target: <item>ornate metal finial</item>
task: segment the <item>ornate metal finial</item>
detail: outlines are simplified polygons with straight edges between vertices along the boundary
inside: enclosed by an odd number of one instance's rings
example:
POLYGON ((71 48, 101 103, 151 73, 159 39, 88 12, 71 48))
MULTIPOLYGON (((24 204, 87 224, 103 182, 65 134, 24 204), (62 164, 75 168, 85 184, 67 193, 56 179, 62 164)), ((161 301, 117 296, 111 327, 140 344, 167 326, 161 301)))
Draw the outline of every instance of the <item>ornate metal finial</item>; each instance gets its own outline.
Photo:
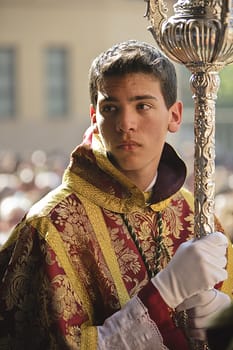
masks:
POLYGON ((162 51, 169 57, 177 62, 185 65, 192 73, 190 80, 191 88, 195 105, 194 126, 195 143, 194 174, 195 219, 194 228, 198 238, 214 231, 215 163, 215 103, 220 82, 218 73, 225 65, 233 62, 233 0, 178 0, 173 8, 174 15, 168 18, 167 13, 168 9, 162 0, 148 0, 148 6, 146 15, 150 22, 149 28, 156 42, 162 51))

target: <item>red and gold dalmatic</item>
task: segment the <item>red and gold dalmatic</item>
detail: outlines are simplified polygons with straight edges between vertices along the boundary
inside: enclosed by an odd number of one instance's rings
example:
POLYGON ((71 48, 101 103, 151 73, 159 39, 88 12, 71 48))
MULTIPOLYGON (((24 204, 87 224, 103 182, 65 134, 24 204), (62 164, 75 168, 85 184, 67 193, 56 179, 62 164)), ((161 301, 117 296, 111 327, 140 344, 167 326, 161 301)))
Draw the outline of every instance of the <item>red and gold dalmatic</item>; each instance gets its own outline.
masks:
MULTIPOLYGON (((160 266, 162 269, 174 254, 180 243, 194 237, 193 228, 193 197, 182 187, 185 179, 185 166, 171 147, 166 144, 160 161, 157 180, 150 200, 133 184, 114 167, 108 159, 98 138, 89 134, 73 153, 70 164, 64 175, 62 185, 33 206, 25 218, 17 226, 0 253, 0 349, 34 350, 39 349, 77 349, 93 350, 97 348, 97 326, 102 325, 105 320, 123 307, 134 296, 138 294, 148 304, 147 295, 150 291, 150 278, 143 259, 129 230, 130 225, 152 271, 155 267, 155 258, 158 248, 156 238, 158 234, 158 212, 162 219, 162 246, 160 266), (127 218, 128 226, 122 218, 127 218)), ((157 325, 169 349, 180 350, 178 343, 183 341, 184 335, 175 325, 172 311, 168 308, 156 291, 153 300, 156 310, 149 313, 155 315, 157 325)), ((230 295, 233 287, 233 274, 232 247, 229 246, 228 279, 220 288, 230 295)), ((217 223, 216 230, 221 230, 217 223)))

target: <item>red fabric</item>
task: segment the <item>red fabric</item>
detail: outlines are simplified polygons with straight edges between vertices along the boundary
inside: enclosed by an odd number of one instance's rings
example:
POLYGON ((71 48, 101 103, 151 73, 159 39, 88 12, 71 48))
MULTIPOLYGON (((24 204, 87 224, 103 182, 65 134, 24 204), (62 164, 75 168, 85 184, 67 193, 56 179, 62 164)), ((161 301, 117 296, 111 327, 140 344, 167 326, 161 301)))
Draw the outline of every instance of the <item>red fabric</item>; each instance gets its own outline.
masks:
POLYGON ((189 350, 188 342, 183 333, 179 328, 177 328, 171 316, 172 311, 163 300, 158 291, 150 281, 139 293, 138 296, 147 308, 151 319, 155 322, 164 340, 164 344, 171 350, 189 350))

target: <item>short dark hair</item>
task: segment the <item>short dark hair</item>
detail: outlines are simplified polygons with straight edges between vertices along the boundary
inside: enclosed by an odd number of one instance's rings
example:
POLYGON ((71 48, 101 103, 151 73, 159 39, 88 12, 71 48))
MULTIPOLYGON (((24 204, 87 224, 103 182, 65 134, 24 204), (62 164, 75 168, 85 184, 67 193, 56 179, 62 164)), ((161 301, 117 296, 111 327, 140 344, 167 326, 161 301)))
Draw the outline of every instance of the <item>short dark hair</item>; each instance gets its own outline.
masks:
POLYGON ((89 74, 89 90, 91 103, 96 107, 98 91, 101 91, 105 78, 111 76, 118 76, 130 73, 136 73, 140 72, 154 75, 155 78, 159 80, 161 87, 161 91, 167 108, 169 108, 176 102, 177 96, 177 80, 175 68, 171 61, 155 47, 147 43, 134 40, 130 40, 115 45, 95 58, 91 66, 89 74))

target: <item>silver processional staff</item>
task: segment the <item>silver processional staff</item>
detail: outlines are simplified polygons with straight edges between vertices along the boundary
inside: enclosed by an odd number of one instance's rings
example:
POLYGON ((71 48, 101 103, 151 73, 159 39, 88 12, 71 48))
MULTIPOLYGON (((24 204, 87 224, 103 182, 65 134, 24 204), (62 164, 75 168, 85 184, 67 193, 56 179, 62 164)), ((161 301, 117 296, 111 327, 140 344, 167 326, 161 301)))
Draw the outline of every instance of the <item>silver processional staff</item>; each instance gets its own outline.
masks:
MULTIPOLYGON (((163 0, 145 0, 147 4, 146 15, 150 22, 149 28, 159 48, 171 59, 186 66, 191 72, 190 83, 194 101, 194 199, 194 231, 198 239, 215 231, 214 222, 215 173, 215 103, 220 82, 219 72, 224 66, 233 62, 233 0, 178 0, 174 5, 174 15, 168 18, 167 13, 168 9, 163 0)), ((194 341, 191 345, 193 349, 208 349, 208 344, 194 341)))

